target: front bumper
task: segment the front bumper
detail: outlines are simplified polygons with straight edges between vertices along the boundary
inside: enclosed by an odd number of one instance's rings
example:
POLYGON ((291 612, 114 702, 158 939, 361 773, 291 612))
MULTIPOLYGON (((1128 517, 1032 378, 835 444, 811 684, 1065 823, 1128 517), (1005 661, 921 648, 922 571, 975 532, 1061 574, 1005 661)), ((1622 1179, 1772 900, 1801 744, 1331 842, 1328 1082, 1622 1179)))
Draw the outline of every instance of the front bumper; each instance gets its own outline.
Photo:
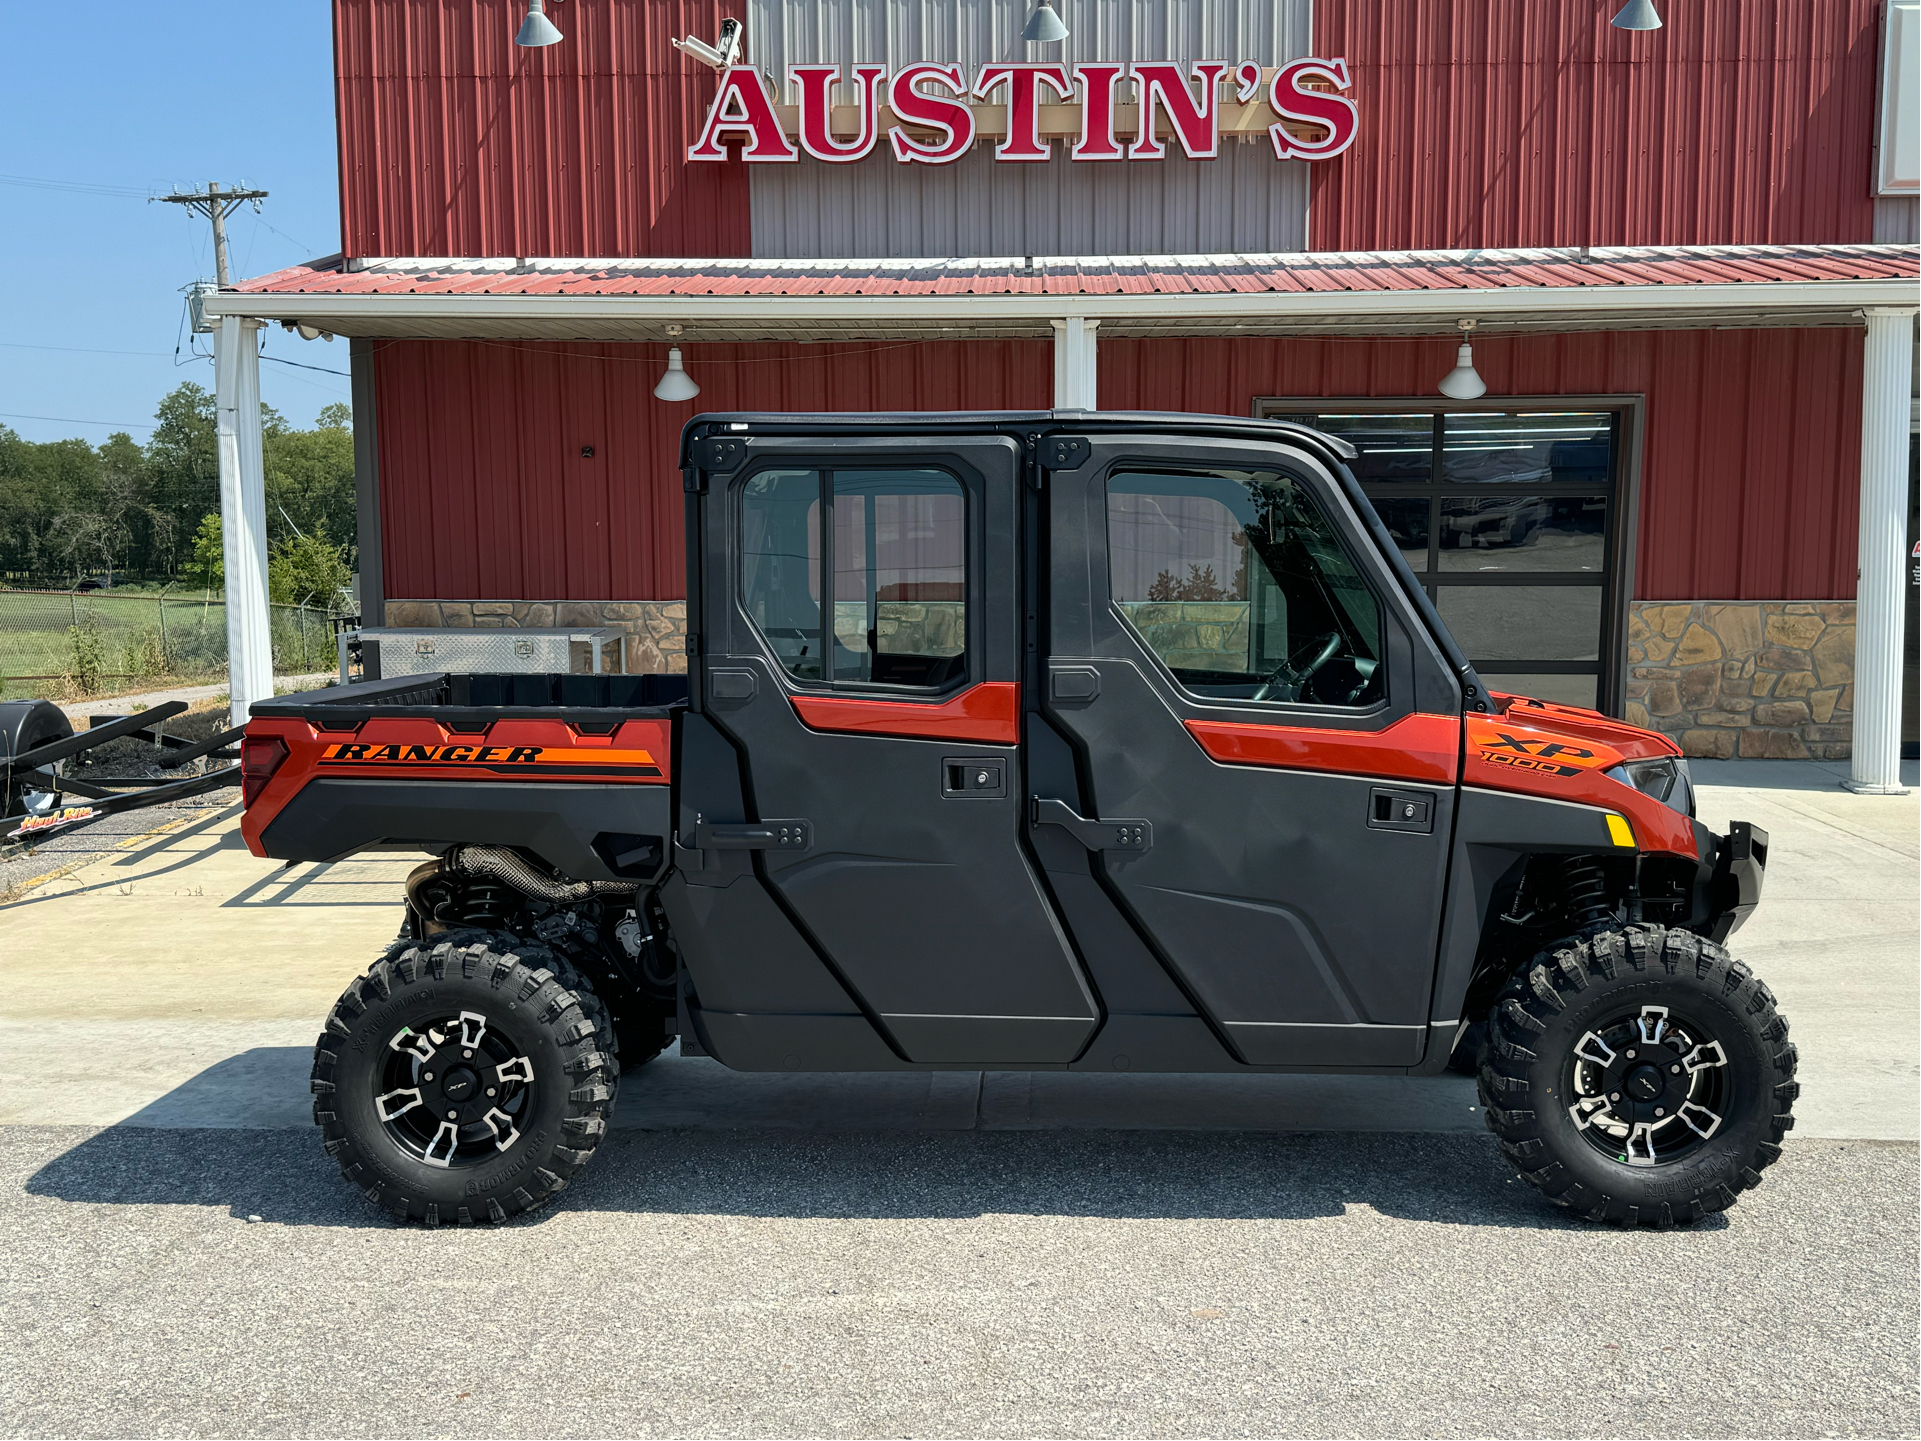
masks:
POLYGON ((1725 836, 1719 836, 1696 823, 1697 849, 1702 868, 1694 904, 1694 930, 1719 944, 1742 926, 1758 904, 1764 884, 1769 842, 1768 833, 1748 822, 1734 821, 1725 836))

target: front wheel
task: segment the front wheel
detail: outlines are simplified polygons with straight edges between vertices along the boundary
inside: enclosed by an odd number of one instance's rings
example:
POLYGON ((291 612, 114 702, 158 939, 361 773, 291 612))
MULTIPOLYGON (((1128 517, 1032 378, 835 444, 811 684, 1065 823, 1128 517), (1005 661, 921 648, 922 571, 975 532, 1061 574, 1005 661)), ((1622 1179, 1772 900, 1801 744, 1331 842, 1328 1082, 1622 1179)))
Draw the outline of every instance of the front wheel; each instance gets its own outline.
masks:
POLYGON ((426 1223, 499 1221, 541 1205, 577 1175, 605 1134, 618 1071, 607 1045, 605 1010, 574 968, 543 945, 497 934, 469 932, 398 944, 341 995, 317 1044, 312 1079, 315 1119, 346 1178, 399 1219, 426 1223))
POLYGON ((1661 1226, 1689 1222, 1730 1206, 1781 1153, 1781 1140, 1793 1124, 1797 1056, 1771 991, 1720 947, 1686 932, 1630 924, 1565 942, 1543 954, 1508 986, 1493 1010, 1479 1086, 1487 1122, 1520 1174, 1555 1202, 1597 1221, 1661 1226))

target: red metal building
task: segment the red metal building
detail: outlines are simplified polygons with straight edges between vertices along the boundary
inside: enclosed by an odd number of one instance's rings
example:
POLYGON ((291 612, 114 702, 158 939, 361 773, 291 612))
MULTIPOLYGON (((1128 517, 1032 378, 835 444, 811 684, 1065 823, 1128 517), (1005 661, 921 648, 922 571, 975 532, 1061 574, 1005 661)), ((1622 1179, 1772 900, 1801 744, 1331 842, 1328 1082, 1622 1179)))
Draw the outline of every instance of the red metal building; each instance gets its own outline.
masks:
MULTIPOLYGON (((1892 359, 1905 398, 1917 263, 1914 147, 1896 132, 1915 27, 1882 0, 1658 0, 1663 29, 1613 29, 1611 0, 1130 0, 1062 6, 1068 41, 1022 46, 1019 0, 965 0, 939 11, 895 0, 870 13, 820 0, 566 0, 559 45, 516 49, 517 0, 335 0, 343 253, 238 286, 211 307, 238 323, 296 323, 353 337, 364 609, 371 624, 503 625, 605 621, 633 635, 635 665, 678 669, 682 583, 677 432, 694 411, 1096 407, 1312 415, 1359 442, 1371 495, 1406 521, 1438 598, 1486 673, 1662 726, 1699 754, 1845 756, 1856 728, 1857 618, 1879 647, 1863 704, 1899 703, 1900 615, 1887 653, 1888 586, 1856 592, 1906 519, 1908 413, 1895 482, 1886 475, 1892 359), (888 153, 938 133, 881 110, 872 154, 845 164, 804 147, 806 103, 791 65, 881 66, 909 92, 956 102, 972 139, 932 165, 888 153), (1520 558, 1450 541, 1488 479, 1533 483, 1547 545, 1520 558), (1573 638, 1512 655, 1495 622, 1507 586, 1553 598, 1573 638), (969 84, 1012 57, 1067 81, 1026 110, 1006 77, 959 98, 910 66, 956 66, 969 84), (745 22, 745 71, 718 73, 669 42, 715 35, 727 15, 745 22), (1439 395, 1466 321, 1487 395, 1469 402, 1439 395), (1174 77, 1141 128, 1133 82, 1112 67, 1162 62, 1174 77), (652 397, 671 343, 702 390, 692 405, 652 397), (688 158, 717 118, 723 162, 688 158), (1093 162, 1103 109, 1122 159, 1093 162), (1023 138, 1050 158, 1010 164, 1023 138), (1421 474, 1380 459, 1422 452, 1421 474)), ((860 142, 859 94, 844 82, 821 132, 828 147, 860 142)))

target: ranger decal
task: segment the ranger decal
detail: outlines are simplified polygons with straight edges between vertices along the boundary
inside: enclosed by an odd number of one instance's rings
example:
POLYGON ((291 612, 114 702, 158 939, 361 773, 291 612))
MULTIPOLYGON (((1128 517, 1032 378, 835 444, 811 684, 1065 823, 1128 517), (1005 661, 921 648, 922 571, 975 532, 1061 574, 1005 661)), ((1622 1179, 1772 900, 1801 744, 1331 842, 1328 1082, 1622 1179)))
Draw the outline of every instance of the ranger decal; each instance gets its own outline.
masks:
POLYGON ((341 743, 328 746, 319 758, 322 767, 385 767, 452 766, 524 773, 623 773, 656 776, 662 772, 650 751, 589 747, 512 746, 465 743, 445 744, 341 743))

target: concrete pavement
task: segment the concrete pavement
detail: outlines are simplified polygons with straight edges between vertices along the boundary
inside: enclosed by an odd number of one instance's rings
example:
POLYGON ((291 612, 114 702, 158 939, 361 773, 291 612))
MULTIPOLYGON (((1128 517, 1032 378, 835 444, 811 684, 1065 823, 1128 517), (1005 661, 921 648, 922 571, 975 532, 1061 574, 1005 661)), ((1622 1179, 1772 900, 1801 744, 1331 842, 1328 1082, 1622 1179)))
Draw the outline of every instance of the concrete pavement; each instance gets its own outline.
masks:
POLYGON ((1850 797, 1820 767, 1748 763, 1699 769, 1704 819, 1751 818, 1773 842, 1766 903, 1736 944, 1781 996, 1803 1054, 1801 1120, 1782 1160, 1732 1212, 1668 1235, 1594 1228, 1548 1208, 1499 1158, 1464 1080, 951 1073, 881 1076, 737 1076, 709 1061, 667 1057, 623 1079, 619 1126, 582 1178, 548 1210, 495 1231, 398 1229, 341 1181, 309 1125, 305 1078, 318 1021, 339 990, 394 933, 407 855, 284 868, 246 854, 229 808, 173 818, 166 834, 126 839, 0 912, 0 1401, 0 1435, 1480 1435, 1917 1435, 1916 798, 1850 797))
MULTIPOLYGON (((92 862, 0 910, 0 1123, 287 1126, 308 1124, 306 1080, 313 1037, 333 998, 395 935, 402 878, 419 858, 396 853, 293 868, 250 857, 238 836, 236 811, 225 808, 92 862), (128 1058, 110 1069, 96 1064, 102 1052, 128 1058)), ((1914 1141, 1921 1126, 1916 1045, 1920 797, 1859 797, 1838 789, 1842 769, 1795 762, 1730 762, 1699 765, 1701 818, 1720 829, 1733 817, 1753 820, 1773 842, 1764 904, 1731 944, 1778 992, 1802 1055, 1798 1136, 1914 1141)), ((1478 1131, 1472 1083, 1443 1079, 945 1073, 930 1075, 740 1076, 708 1061, 667 1057, 625 1079, 616 1124, 659 1128, 761 1126, 831 1129, 1074 1127, 1478 1131)))

